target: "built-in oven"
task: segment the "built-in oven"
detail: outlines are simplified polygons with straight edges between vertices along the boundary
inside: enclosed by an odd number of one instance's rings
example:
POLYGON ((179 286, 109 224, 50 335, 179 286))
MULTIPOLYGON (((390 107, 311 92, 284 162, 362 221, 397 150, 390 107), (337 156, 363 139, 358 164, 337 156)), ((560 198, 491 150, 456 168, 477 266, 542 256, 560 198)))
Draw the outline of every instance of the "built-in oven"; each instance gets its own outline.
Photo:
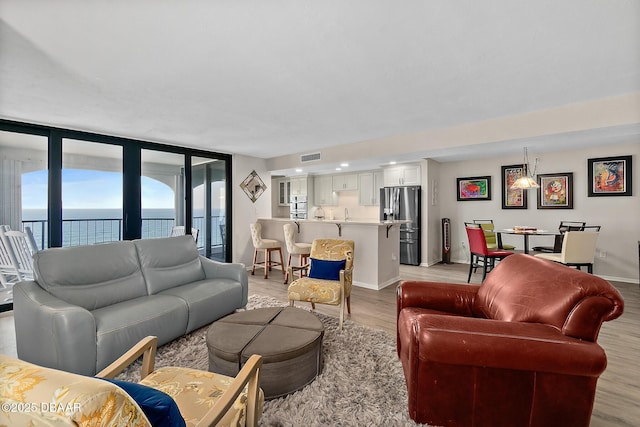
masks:
POLYGON ((290 219, 307 219, 308 215, 308 211, 307 198, 306 196, 292 196, 290 200, 290 219))

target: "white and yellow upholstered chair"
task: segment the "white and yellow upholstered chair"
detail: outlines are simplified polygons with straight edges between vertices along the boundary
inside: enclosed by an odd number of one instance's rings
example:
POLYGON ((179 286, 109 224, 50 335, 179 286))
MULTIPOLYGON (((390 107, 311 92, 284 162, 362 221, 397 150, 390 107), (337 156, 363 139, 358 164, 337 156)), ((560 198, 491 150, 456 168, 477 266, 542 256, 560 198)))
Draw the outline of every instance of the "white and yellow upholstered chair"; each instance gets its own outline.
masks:
POLYGON ((253 354, 235 378, 209 372, 186 368, 164 367, 154 371, 154 362, 157 338, 150 335, 96 376, 111 379, 138 358, 143 355, 141 382, 135 383, 100 379, 43 367, 0 354, 0 400, 3 404, 3 409, 0 413, 0 425, 92 426, 96 425, 107 426, 148 427, 154 425, 156 420, 169 418, 172 422, 184 420, 186 426, 256 426, 262 411, 263 395, 259 387, 259 379, 262 357, 253 354), (4 407, 27 408, 26 410, 6 411, 4 407))
POLYGON ((301 267, 289 267, 289 277, 291 282, 288 288, 288 298, 292 307, 295 301, 303 301, 310 302, 314 310, 316 303, 320 304, 339 305, 340 309, 339 324, 341 331, 343 327, 345 302, 348 313, 350 314, 350 296, 352 285, 352 281, 354 257, 354 240, 328 239, 315 239, 312 244, 309 264, 301 267), (292 281, 295 270, 309 268, 308 276, 292 281))
POLYGON ((282 250, 282 245, 280 241, 275 239, 262 239, 262 226, 259 222, 250 224, 252 240, 254 248, 253 265, 251 273, 254 276, 256 268, 264 268, 265 273, 264 278, 268 278, 268 272, 273 268, 271 267, 280 265, 284 276, 285 272, 282 250), (272 258, 272 252, 278 252, 279 254, 280 261, 274 260, 272 258), (264 252, 264 261, 258 261, 259 252, 264 252))
POLYGON ((566 231, 563 236, 561 253, 545 253, 535 254, 535 256, 541 258, 549 260, 569 266, 573 266, 580 270, 582 266, 587 266, 589 273, 593 273, 593 266, 596 248, 596 243, 599 233, 598 231, 566 231))
MULTIPOLYGON (((296 242, 295 239, 296 225, 287 223, 283 226, 284 232, 285 242, 288 254, 287 270, 285 276, 284 283, 287 284, 289 276, 289 268, 291 265, 292 256, 297 255, 299 260, 298 265, 299 267, 307 263, 311 248, 311 243, 296 242)), ((300 269, 302 277, 303 270, 300 269)))

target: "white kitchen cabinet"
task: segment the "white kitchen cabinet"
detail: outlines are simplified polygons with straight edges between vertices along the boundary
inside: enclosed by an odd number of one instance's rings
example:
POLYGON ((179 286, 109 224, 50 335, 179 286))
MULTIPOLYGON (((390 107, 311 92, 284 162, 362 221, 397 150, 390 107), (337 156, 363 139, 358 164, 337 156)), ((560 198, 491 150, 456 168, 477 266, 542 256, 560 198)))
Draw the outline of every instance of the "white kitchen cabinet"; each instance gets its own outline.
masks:
POLYGON ((307 196, 309 191, 308 190, 308 176, 293 176, 289 178, 290 182, 290 196, 307 196))
POLYGON ((278 206, 287 206, 290 204, 291 188, 291 183, 289 178, 281 178, 277 180, 278 186, 278 206))
POLYGON ((333 190, 333 181, 331 175, 322 175, 314 177, 314 196, 315 205, 320 206, 333 206, 337 205, 337 194, 333 190))
POLYGON ((384 186, 388 187, 393 186, 421 185, 420 165, 403 165, 387 168, 384 169, 384 186))
POLYGON ((364 206, 379 205, 380 189, 383 185, 383 171, 376 171, 374 172, 366 172, 358 174, 359 180, 359 204, 364 206))
POLYGON ((353 191, 358 190, 358 174, 340 174, 338 175, 333 175, 333 181, 332 185, 333 191, 353 191))

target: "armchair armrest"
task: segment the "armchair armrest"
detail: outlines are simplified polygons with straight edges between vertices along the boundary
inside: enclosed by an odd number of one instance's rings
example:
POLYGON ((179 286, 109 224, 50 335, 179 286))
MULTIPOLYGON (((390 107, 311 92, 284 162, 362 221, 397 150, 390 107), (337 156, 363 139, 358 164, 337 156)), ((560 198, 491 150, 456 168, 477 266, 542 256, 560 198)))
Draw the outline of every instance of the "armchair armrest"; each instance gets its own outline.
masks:
POLYGON ((247 385, 247 395, 246 426, 257 426, 258 421, 260 414, 259 383, 260 371, 262 364, 262 356, 253 354, 246 362, 229 387, 216 403, 196 425, 196 427, 213 426, 217 425, 234 403, 247 385))
POLYGON ((415 307, 428 309, 466 316, 473 316, 472 306, 479 287, 480 286, 446 283, 418 281, 402 281, 397 289, 397 315, 399 316, 401 309, 408 307, 415 307))
POLYGON ((15 285, 13 289, 14 305, 14 318, 17 341, 17 352, 20 359, 39 365, 86 375, 93 375, 96 369, 97 351, 96 345, 97 339, 95 319, 90 311, 57 298, 43 289, 35 281, 24 281, 15 285), (77 352, 80 347, 83 352, 77 352))
POLYGON ((155 358, 157 347, 157 336, 148 336, 142 339, 129 350, 97 374, 95 376, 112 379, 122 372, 142 355, 143 357, 141 369, 141 380, 154 371, 155 362, 155 358))

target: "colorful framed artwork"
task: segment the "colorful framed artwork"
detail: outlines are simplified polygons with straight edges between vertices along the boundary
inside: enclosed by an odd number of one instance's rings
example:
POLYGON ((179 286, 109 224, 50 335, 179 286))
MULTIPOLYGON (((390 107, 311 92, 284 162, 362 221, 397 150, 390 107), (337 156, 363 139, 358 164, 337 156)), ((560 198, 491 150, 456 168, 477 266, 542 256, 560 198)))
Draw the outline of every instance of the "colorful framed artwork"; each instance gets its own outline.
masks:
POLYGON ((254 169, 242 182, 240 186, 242 189, 252 202, 256 203, 255 202, 263 193, 267 187, 254 169))
POLYGON ((588 159, 588 197, 607 196, 632 196, 632 156, 628 156, 605 157, 588 159))
POLYGON ((491 176, 482 176, 480 177, 457 178, 457 200, 460 201, 483 200, 491 200, 491 176))
POLYGON ((525 172, 524 166, 521 164, 517 165, 501 166, 502 188, 502 209, 527 209, 527 194, 526 190, 520 189, 511 189, 511 187, 518 178, 522 177, 525 172))
POLYGON ((540 187, 538 190, 538 198, 537 209, 573 209, 573 173, 567 171, 566 173, 546 174, 538 174, 537 181, 540 187))

